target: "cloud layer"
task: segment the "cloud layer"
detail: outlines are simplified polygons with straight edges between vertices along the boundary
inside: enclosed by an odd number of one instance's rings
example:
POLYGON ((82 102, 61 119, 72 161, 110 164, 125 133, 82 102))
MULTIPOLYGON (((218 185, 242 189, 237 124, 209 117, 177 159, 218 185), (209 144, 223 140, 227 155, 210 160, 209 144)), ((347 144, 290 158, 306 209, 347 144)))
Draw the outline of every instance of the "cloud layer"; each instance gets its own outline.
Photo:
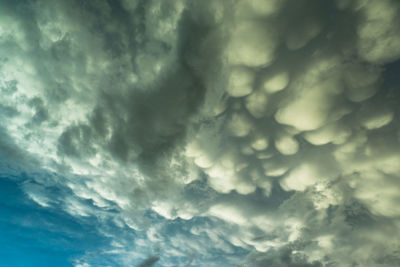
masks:
POLYGON ((31 199, 44 207, 50 207, 58 200, 67 212, 77 217, 94 216, 113 216, 105 211, 116 210, 114 225, 146 233, 147 238, 135 241, 136 246, 159 246, 161 256, 151 256, 139 266, 151 266, 158 261, 167 267, 167 258, 182 257, 189 266, 215 262, 248 266, 393 266, 400 263, 399 242, 393 233, 399 232, 400 220, 399 175, 400 171, 399 82, 392 73, 399 72, 400 48, 399 3, 393 0, 281 1, 242 0, 212 1, 169 0, 165 1, 40 1, 2 1, 0 12, 0 121, 5 133, 0 139, 0 145, 10 157, 24 154, 26 164, 34 157, 43 169, 61 174, 66 178, 36 178, 36 184, 23 187, 31 199), (163 217, 167 224, 179 220, 188 224, 184 234, 168 235, 167 226, 154 224, 144 215, 150 211, 163 217), (69 190, 71 194, 56 200, 46 196, 48 184, 69 190), (238 249, 252 252, 246 257, 238 254, 238 249), (214 248, 220 252, 220 260, 209 250, 214 248), (85 201, 91 201, 96 209, 87 206, 85 201))

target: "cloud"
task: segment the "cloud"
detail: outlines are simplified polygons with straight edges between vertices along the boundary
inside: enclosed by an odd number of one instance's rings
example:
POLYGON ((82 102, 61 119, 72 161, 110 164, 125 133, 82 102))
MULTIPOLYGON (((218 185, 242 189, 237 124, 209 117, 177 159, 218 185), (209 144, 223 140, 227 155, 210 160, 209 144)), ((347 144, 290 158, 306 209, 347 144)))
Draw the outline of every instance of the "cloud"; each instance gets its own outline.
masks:
POLYGON ((152 256, 146 259, 141 263, 137 266, 142 267, 149 267, 153 266, 158 262, 160 258, 157 256, 152 256))
POLYGON ((361 6, 361 12, 363 12, 364 18, 358 27, 357 32, 359 36, 359 42, 358 47, 360 56, 365 60, 376 63, 386 63, 398 59, 399 53, 398 45, 400 41, 399 36, 399 28, 396 22, 399 21, 398 13, 399 5, 393 1, 368 1, 361 6))
POLYGON ((309 262, 306 256, 299 254, 294 248, 290 247, 285 247, 280 250, 267 253, 257 253, 251 254, 247 257, 246 262, 241 266, 255 266, 253 267, 262 266, 272 266, 293 267, 319 267, 324 265, 317 261, 309 262))
MULTIPOLYGON (((344 1, 220 1, 122 1, 81 3, 77 1, 62 1, 57 4, 43 0, 18 4, 2 3, 0 37, 0 85, 2 96, 0 103, 2 135, 0 145, 10 159, 35 158, 41 168, 66 178, 35 179, 35 183, 25 185, 26 194, 42 206, 51 206, 52 198, 46 196, 49 180, 69 194, 56 198, 64 210, 75 217, 101 216, 113 218, 116 226, 146 232, 146 238, 137 243, 145 247, 154 242, 171 254, 183 257, 198 249, 199 255, 193 263, 203 260, 211 263, 206 243, 212 239, 226 258, 235 248, 253 252, 248 258, 250 266, 276 265, 289 266, 355 265, 372 266, 378 262, 388 265, 396 260, 385 260, 389 249, 400 245, 389 233, 398 231, 400 214, 398 203, 399 117, 397 84, 387 84, 388 73, 396 71, 395 63, 400 58, 397 2, 388 0, 344 1), (170 236, 164 227, 147 226, 150 219, 145 216, 150 211, 168 222, 184 221, 189 223, 203 217, 216 223, 212 227, 203 221, 185 233, 194 239, 182 235, 170 236), (108 214, 114 210, 119 216, 108 214)), ((165 263, 169 255, 163 255, 159 261, 165 263)))

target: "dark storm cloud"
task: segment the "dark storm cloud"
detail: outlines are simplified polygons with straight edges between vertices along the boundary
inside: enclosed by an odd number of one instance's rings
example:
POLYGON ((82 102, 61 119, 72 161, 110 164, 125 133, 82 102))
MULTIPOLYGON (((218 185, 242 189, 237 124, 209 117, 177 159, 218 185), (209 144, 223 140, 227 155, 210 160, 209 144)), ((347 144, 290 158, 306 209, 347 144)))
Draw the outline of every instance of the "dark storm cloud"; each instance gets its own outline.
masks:
POLYGON ((137 266, 139 267, 151 267, 155 265, 160 259, 158 256, 152 256, 146 259, 137 266))
MULTIPOLYGON (((245 249, 258 251, 250 256, 255 265, 310 266, 358 264, 370 267, 377 262, 388 265, 386 248, 400 246, 390 233, 398 231, 400 214, 398 191, 400 148, 398 80, 395 79, 400 51, 399 3, 390 0, 324 1, 303 0, 299 1, 171 1, 47 1, 3 2, 1 32, 1 59, 2 125, 18 147, 41 159, 43 168, 62 171, 71 178, 65 183, 78 198, 90 199, 101 208, 115 202, 121 215, 120 224, 136 229, 147 229, 141 215, 149 208, 169 220, 180 219, 188 220, 201 216, 219 219, 220 226, 193 229, 193 235, 208 237, 221 249, 228 253, 231 249, 226 243, 245 249), (300 240, 305 243, 298 248, 287 248, 300 240)), ((90 213, 78 199, 68 198, 65 205, 71 214, 85 216, 90 213)), ((152 242, 157 242, 162 230, 150 227, 147 231, 152 242)), ((172 248, 180 250, 181 238, 175 237, 172 248)), ((201 242, 194 237, 188 247, 197 248, 201 242)))
POLYGON ((250 254, 247 258, 246 263, 240 266, 247 267, 245 266, 252 267, 271 266, 294 267, 321 267, 323 266, 319 261, 309 262, 306 256, 299 254, 292 248, 288 247, 284 247, 278 251, 271 251, 267 253, 258 253, 250 254))
POLYGON ((0 144, 1 172, 1 176, 4 177, 17 175, 24 170, 21 167, 26 166, 23 168, 29 168, 30 162, 33 160, 28 156, 27 156, 23 150, 21 150, 5 132, 4 129, 0 128, 0 144))

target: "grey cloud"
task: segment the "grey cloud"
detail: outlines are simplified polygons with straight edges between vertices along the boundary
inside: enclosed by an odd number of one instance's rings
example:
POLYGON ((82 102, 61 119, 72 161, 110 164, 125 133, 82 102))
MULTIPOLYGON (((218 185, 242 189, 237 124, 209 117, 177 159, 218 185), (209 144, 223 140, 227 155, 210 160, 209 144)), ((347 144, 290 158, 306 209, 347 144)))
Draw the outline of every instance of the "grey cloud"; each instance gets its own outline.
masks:
POLYGON ((252 266, 256 267, 260 266, 272 266, 293 267, 320 267, 324 265, 317 261, 309 262, 306 256, 297 254, 297 253, 293 248, 289 247, 285 247, 278 251, 273 251, 266 253, 257 253, 251 254, 247 257, 246 261, 247 262, 239 266, 252 266))
MULTIPOLYGON (((64 172, 69 178, 68 186, 79 197, 89 199, 101 206, 113 201, 118 206, 123 223, 142 230, 144 224, 139 218, 146 209, 151 209, 169 220, 180 218, 187 220, 202 216, 230 225, 230 233, 216 227, 215 232, 207 229, 193 231, 213 237, 223 235, 233 245, 246 249, 256 249, 254 265, 310 266, 357 264, 367 266, 379 261, 387 265, 385 249, 398 244, 380 224, 398 232, 400 210, 397 192, 398 183, 399 137, 398 80, 392 78, 398 71, 397 61, 399 57, 398 3, 390 0, 328 1, 170 1, 62 1, 56 4, 51 1, 22 2, 18 4, 2 3, 8 12, 2 18, 8 27, 2 32, 1 47, 8 51, 1 56, 1 91, 4 98, 0 103, 6 121, 1 124, 19 148, 41 158, 43 167, 64 172), (287 245, 305 239, 305 245, 295 249, 287 245)), ((71 199, 65 201, 77 210, 80 202, 71 199)))
POLYGON ((40 125, 41 123, 49 118, 48 112, 46 108, 44 107, 42 99, 38 98, 32 98, 34 99, 30 100, 29 104, 34 108, 35 112, 34 116, 32 118, 32 123, 34 124, 38 124, 40 125))
POLYGON ((160 259, 158 256, 152 256, 146 259, 137 266, 139 267, 150 267, 155 265, 160 259))

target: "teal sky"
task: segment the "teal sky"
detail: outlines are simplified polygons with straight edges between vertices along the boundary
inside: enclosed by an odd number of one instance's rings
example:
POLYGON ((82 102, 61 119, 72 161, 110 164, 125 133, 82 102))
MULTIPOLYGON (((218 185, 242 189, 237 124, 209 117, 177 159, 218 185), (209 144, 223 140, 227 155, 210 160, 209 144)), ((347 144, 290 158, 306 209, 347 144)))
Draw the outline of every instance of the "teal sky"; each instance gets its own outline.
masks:
POLYGON ((63 266, 86 267, 120 266, 149 267, 154 266, 323 267, 346 266, 387 267, 400 266, 400 108, 400 2, 394 0, 75 0, 0 0, 0 266, 63 266))

